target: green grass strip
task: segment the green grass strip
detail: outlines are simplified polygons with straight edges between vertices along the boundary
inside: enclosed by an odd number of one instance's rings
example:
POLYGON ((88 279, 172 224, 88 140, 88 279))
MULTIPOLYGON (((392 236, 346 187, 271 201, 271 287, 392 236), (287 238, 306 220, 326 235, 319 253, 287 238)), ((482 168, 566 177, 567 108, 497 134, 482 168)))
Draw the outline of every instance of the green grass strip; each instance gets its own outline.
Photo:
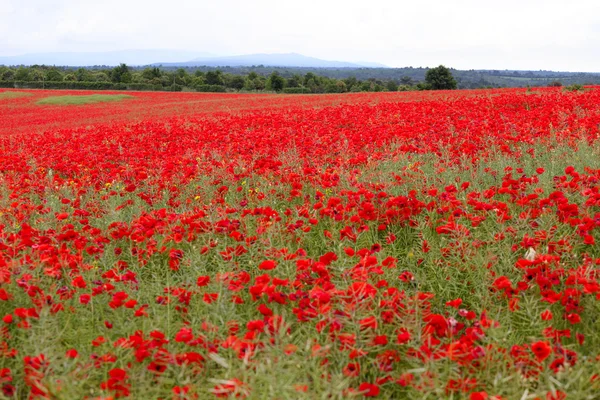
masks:
POLYGON ((28 97, 32 95, 31 93, 25 92, 5 91, 4 92, 0 92, 0 100, 11 99, 26 97, 28 97))
POLYGON ((43 105, 80 105, 110 102, 120 101, 127 99, 134 98, 134 96, 126 95, 122 94, 116 95, 95 94, 93 95, 78 95, 56 96, 49 97, 39 100, 36 104, 43 105))

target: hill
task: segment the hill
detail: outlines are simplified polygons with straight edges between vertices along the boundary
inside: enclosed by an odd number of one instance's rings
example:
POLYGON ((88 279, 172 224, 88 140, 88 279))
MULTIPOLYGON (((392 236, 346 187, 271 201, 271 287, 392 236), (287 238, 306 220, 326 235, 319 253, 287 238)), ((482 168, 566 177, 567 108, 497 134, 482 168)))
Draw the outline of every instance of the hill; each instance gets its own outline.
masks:
POLYGON ((340 61, 330 61, 295 53, 267 54, 254 54, 233 56, 221 57, 200 57, 187 62, 164 63, 156 64, 155 65, 182 67, 210 66, 213 67, 228 66, 232 67, 251 66, 291 67, 328 68, 353 68, 370 67, 386 68, 386 66, 378 63, 366 63, 362 64, 340 61))

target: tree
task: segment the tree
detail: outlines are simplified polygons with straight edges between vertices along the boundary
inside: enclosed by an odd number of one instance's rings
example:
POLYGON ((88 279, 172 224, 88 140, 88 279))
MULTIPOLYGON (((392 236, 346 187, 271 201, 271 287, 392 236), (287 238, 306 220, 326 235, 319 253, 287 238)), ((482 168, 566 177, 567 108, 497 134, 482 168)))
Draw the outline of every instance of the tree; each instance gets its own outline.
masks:
POLYGON ((395 81, 389 80, 385 85, 385 86, 388 91, 393 91, 391 92, 398 91, 399 86, 395 81))
POLYGON ((262 90, 265 88, 266 82, 265 78, 257 74, 257 73, 253 71, 248 74, 248 75, 245 80, 244 88, 247 90, 262 90))
POLYGON ((432 90, 448 90, 457 88, 457 83, 452 74, 449 68, 442 65, 438 66, 438 67, 430 69, 426 72, 425 81, 426 84, 429 85, 432 90))
POLYGON ((55 68, 52 68, 47 71, 46 76, 46 80, 54 82, 61 81, 63 80, 63 76, 61 72, 55 68))
POLYGON ((334 93, 343 93, 347 92, 347 85, 341 80, 331 80, 333 81, 329 84, 333 86, 333 88, 330 87, 328 91, 333 89, 334 87, 334 93))
POLYGON ((344 78, 344 82, 348 90, 352 90, 352 88, 360 84, 356 77, 352 76, 345 79, 344 78))
POLYGON ((244 87, 245 83, 245 79, 243 76, 239 75, 234 75, 228 74, 228 78, 226 83, 228 87, 232 88, 236 90, 240 90, 244 87))
POLYGON ((31 76, 29 68, 19 67, 15 74, 14 79, 18 81, 29 81, 31 76))
POLYGON ((275 91, 278 92, 282 91, 285 86, 286 82, 286 79, 281 76, 277 71, 274 71, 269 77, 267 81, 267 88, 275 91))
POLYGON ((75 72, 76 78, 77 76, 77 81, 85 82, 90 81, 90 73, 87 69, 81 68, 80 68, 75 72))
POLYGON ((144 69, 142 73, 142 77, 146 80, 148 81, 152 81, 153 79, 158 78, 160 79, 162 74, 159 68, 155 67, 152 68, 148 67, 149 68, 144 69))
MULTIPOLYGON (((191 78, 190 76, 185 69, 182 68, 178 68, 177 70, 169 74, 168 75, 170 79, 171 85, 175 84, 181 86, 188 86, 188 84, 191 84, 191 78)), ((174 89, 172 85, 170 90, 177 91, 181 91, 178 89, 174 89)))
POLYGON ((44 81, 46 77, 44 71, 39 69, 31 69, 30 78, 31 81, 44 81))
POLYGON ((409 76, 403 76, 400 80, 400 82, 402 85, 409 86, 413 84, 413 79, 409 76))
POLYGON ((1 75, 1 80, 6 81, 13 81, 15 78, 15 71, 7 67, 1 75))
POLYGON ((195 76, 193 79, 192 83, 192 87, 197 88, 206 84, 204 77, 205 76, 197 77, 195 76))
POLYGON ((132 78, 131 73, 129 67, 125 64, 123 63, 118 66, 112 69, 111 73, 111 77, 113 82, 121 83, 130 83, 132 78))
POLYGON ((302 83, 303 79, 302 76, 298 75, 299 74, 295 74, 288 78, 287 81, 287 87, 294 87, 292 88, 300 87, 302 83))
POLYGON ((306 81, 305 86, 313 93, 317 93, 319 90, 319 86, 312 77, 306 81))
POLYGON ((206 84, 211 85, 224 85, 223 72, 218 69, 214 71, 209 71, 205 74, 205 78, 206 84))
POLYGON ((97 72, 92 75, 92 81, 101 82, 110 82, 110 78, 108 74, 104 72, 97 72))
POLYGON ((313 81, 313 85, 319 86, 318 85, 320 84, 320 80, 318 76, 311 72, 309 72, 305 74, 304 79, 304 84, 305 86, 309 86, 309 82, 312 81, 313 81))

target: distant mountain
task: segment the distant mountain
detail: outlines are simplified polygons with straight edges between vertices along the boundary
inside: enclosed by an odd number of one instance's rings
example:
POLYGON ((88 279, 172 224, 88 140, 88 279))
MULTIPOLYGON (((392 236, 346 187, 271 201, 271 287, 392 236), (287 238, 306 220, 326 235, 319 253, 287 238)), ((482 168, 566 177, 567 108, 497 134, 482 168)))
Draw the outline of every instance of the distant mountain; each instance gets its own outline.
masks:
POLYGON ((385 65, 374 63, 355 63, 339 61, 331 61, 310 57, 295 53, 285 53, 281 54, 254 54, 233 56, 217 57, 200 57, 186 62, 164 63, 157 63, 154 65, 190 67, 201 66, 223 67, 227 66, 232 67, 250 66, 257 65, 280 67, 300 67, 323 68, 359 68, 363 67, 374 68, 386 68, 385 65))
POLYGON ((10 56, 0 57, 0 65, 34 65, 79 66, 92 66, 101 65, 114 66, 123 63, 133 66, 147 65, 157 63, 172 63, 194 59, 200 57, 211 57, 210 53, 173 50, 125 50, 121 51, 99 52, 64 52, 50 53, 28 54, 17 56, 10 56))
POLYGON ((201 66, 224 67, 235 67, 259 65, 278 67, 344 68, 387 68, 383 64, 366 62, 354 63, 349 62, 324 60, 295 53, 275 54, 253 54, 233 56, 218 56, 208 53, 173 50, 123 50, 121 51, 99 52, 66 52, 27 54, 16 56, 0 56, 0 65, 49 65, 78 67, 101 66, 99 65, 114 66, 123 63, 132 66, 142 66, 149 65, 171 67, 190 67, 201 66))

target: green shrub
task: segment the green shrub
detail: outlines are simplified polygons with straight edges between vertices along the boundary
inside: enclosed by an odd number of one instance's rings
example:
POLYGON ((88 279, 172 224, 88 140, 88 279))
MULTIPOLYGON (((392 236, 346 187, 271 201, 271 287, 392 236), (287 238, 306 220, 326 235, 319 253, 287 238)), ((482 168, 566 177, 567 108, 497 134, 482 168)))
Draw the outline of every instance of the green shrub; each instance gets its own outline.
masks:
POLYGON ((226 88, 224 86, 220 85, 199 85, 195 88, 197 92, 226 92, 226 88))
POLYGON ((311 93, 311 90, 309 88, 303 87, 286 87, 288 88, 284 88, 282 92, 285 94, 307 94, 311 93))
POLYGON ((575 92, 576 91, 582 91, 584 90, 584 86, 580 84, 571 84, 573 85, 566 86, 563 90, 575 92))
POLYGON ((183 90, 183 86, 175 83, 173 84, 167 88, 165 89, 172 92, 180 92, 183 90))

